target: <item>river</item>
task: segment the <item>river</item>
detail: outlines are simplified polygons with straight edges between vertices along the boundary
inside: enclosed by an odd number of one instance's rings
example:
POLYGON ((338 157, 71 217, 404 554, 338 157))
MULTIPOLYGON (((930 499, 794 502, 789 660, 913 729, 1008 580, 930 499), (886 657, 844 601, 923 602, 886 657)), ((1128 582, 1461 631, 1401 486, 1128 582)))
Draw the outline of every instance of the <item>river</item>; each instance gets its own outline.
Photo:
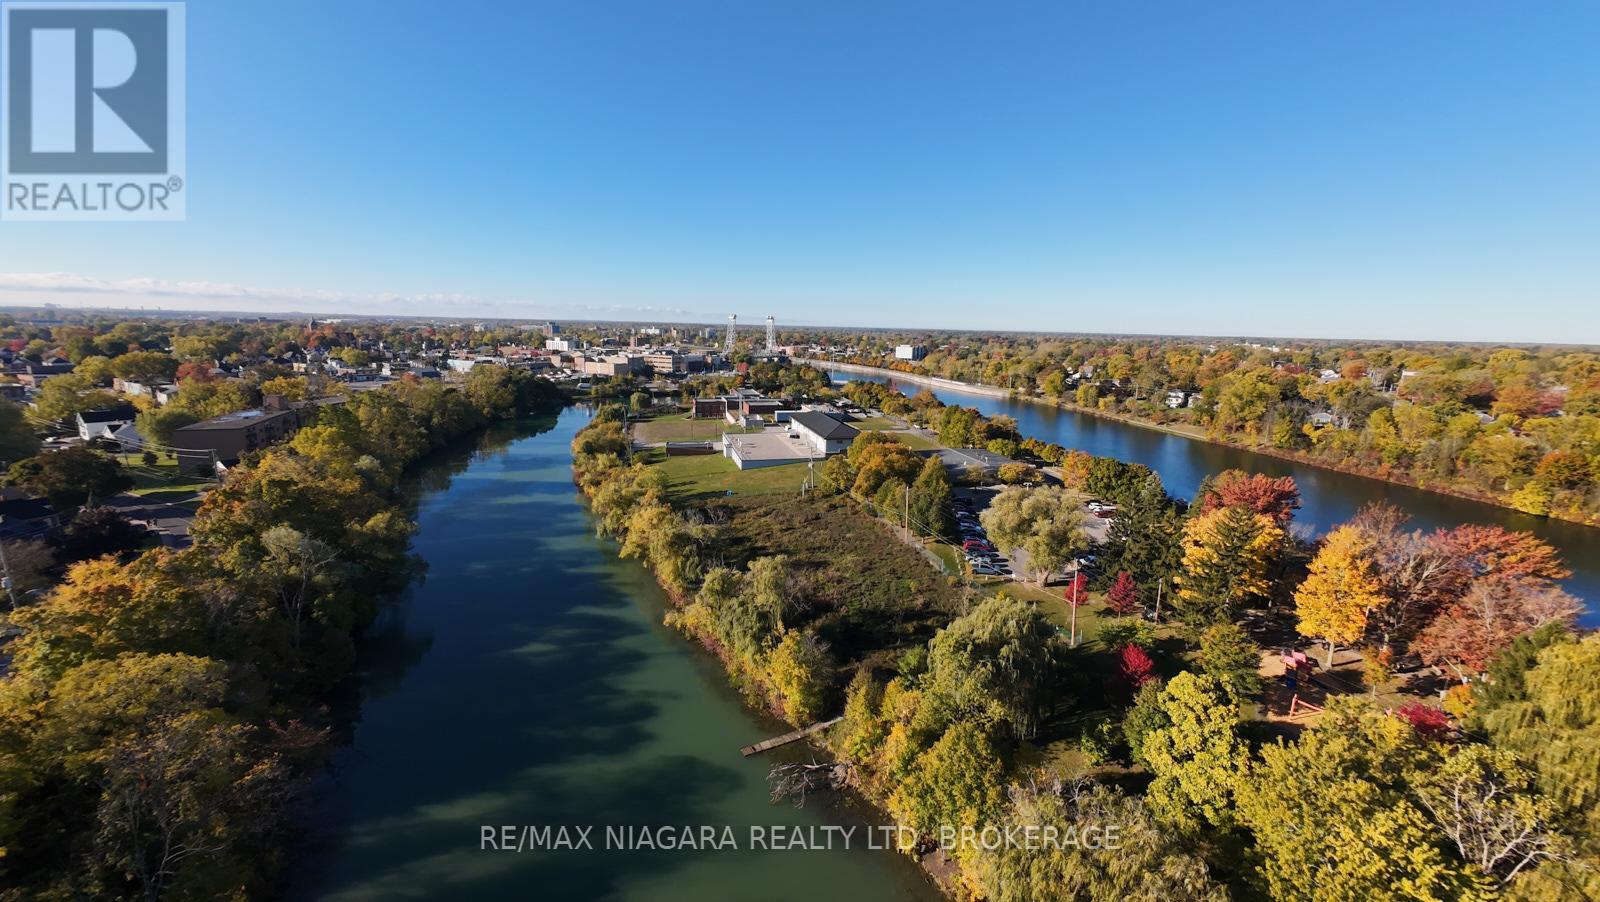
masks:
MULTIPOLYGON (((1300 529, 1321 533, 1354 515, 1361 506, 1373 501, 1389 501, 1411 515, 1414 526, 1425 529, 1471 523, 1496 524, 1533 533, 1557 549, 1574 574, 1565 586, 1588 605, 1582 623, 1589 627, 1600 626, 1600 530, 1574 523, 1534 517, 1501 507, 1294 462, 1042 404, 937 387, 929 389, 945 403, 974 408, 987 415, 1005 414, 1016 419, 1021 434, 1094 454, 1147 465, 1160 475, 1170 494, 1191 499, 1204 477, 1229 468, 1295 478, 1303 503, 1295 518, 1300 529)), ((911 396, 925 387, 885 377, 830 370, 829 377, 836 385, 853 379, 883 382, 911 396)))
MULTIPOLYGON (((788 729, 743 707, 712 658, 661 624, 666 599, 637 561, 617 559, 615 544, 599 538, 572 482, 569 443, 589 414, 571 407, 555 419, 492 430, 470 446, 423 465, 412 486, 419 526, 413 549, 428 563, 428 576, 386 609, 364 644, 350 707, 353 723, 348 741, 313 787, 304 836, 291 859, 287 896, 294 899, 501 898, 641 900, 914 900, 939 898, 919 869, 903 855, 864 848, 874 812, 852 799, 814 797, 804 808, 769 804, 765 779, 772 757, 740 758, 740 747, 788 729), (728 826, 738 841, 739 851, 611 851, 603 848, 607 826, 728 826), (500 852, 479 849, 483 825, 592 825, 594 851, 500 852), (752 851, 748 829, 758 825, 856 827, 849 851, 752 851)), ((781 751, 805 757, 802 745, 781 751)))

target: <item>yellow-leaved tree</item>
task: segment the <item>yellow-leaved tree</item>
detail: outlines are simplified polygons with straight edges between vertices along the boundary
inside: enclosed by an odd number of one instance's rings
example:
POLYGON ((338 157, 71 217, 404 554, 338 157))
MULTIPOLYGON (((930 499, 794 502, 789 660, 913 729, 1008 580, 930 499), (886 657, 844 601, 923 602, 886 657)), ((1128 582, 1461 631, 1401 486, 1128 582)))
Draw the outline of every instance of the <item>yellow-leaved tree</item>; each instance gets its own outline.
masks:
POLYGON ((1327 645, 1325 668, 1331 668, 1336 644, 1350 644, 1360 639, 1365 631, 1367 613, 1385 602, 1376 573, 1372 546, 1364 533, 1354 527, 1344 525, 1330 533, 1309 566, 1309 575, 1294 593, 1298 621, 1297 629, 1300 634, 1323 639, 1327 645))

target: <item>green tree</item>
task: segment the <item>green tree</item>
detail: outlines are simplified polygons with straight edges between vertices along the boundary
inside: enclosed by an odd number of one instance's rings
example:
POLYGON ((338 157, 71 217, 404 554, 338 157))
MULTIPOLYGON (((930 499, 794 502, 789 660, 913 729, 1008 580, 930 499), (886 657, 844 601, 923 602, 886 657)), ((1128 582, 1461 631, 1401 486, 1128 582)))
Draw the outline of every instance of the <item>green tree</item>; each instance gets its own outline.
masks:
POLYGON ((997 902, 1030 902, 1047 899, 1225 900, 1229 894, 1209 874, 1204 860, 1156 820, 1140 799, 1127 797, 1108 786, 1075 787, 1035 784, 1013 790, 1001 825, 1026 837, 1025 831, 1054 829, 1058 836, 1082 836, 1079 843, 1032 846, 1022 842, 1006 844, 982 856, 976 869, 984 898, 997 902), (1095 847, 1095 828, 1115 824, 1117 829, 1116 851, 1095 847))
POLYGON ((940 695, 958 710, 985 721, 1003 724, 1017 738, 1031 737, 1056 701, 1056 678, 1065 653, 1060 637, 1046 616, 1032 603, 1000 595, 983 601, 975 610, 941 630, 929 644, 927 687, 929 692, 940 695))
POLYGON ((1293 743, 1263 747, 1260 761, 1238 785, 1237 819, 1251 831, 1258 865, 1251 879, 1270 898, 1312 898, 1355 901, 1374 898, 1445 899, 1487 899, 1487 881, 1441 846, 1442 831, 1414 801, 1406 778, 1437 766, 1436 753, 1404 720, 1379 714, 1350 698, 1332 699, 1322 720, 1293 743))
POLYGON ((111 360, 111 368, 113 373, 120 378, 146 384, 158 381, 169 380, 175 376, 179 362, 167 354, 156 351, 138 351, 121 355, 111 360))
POLYGON ((155 444, 172 447, 176 445, 176 430, 199 421, 198 417, 190 411, 169 406, 151 408, 141 412, 135 417, 135 430, 146 440, 155 444))
POLYGON ((1128 502, 1122 505, 1108 530, 1107 541, 1103 555, 1108 573, 1123 571, 1130 573, 1146 607, 1153 607, 1158 589, 1163 583, 1169 590, 1183 559, 1180 539, 1182 532, 1181 514, 1166 493, 1158 476, 1152 474, 1141 481, 1128 502))
POLYGON ((27 419, 21 407, 9 401, 0 400, 0 461, 6 462, 17 461, 31 456, 37 453, 42 443, 27 419))
POLYGON ((981 726, 970 722, 962 721, 952 726, 933 746, 918 757, 912 770, 891 795, 889 803, 901 821, 928 835, 936 835, 941 828, 975 827, 993 822, 1001 814, 1004 798, 1004 768, 999 749, 981 726))
POLYGON ((1201 633, 1195 661, 1201 673, 1220 682, 1232 697, 1243 703, 1255 702, 1264 690, 1260 675, 1261 649, 1237 624, 1225 623, 1211 626, 1201 633))
POLYGON ((1019 550, 1027 556, 1027 565, 1041 586, 1054 573, 1069 565, 1088 549, 1089 540, 1084 528, 1084 517, 1077 498, 1058 486, 1035 488, 1012 487, 1002 490, 980 516, 981 522, 995 546, 1015 555, 1019 550))
POLYGON ((35 408, 41 417, 54 421, 70 420, 80 412, 108 407, 118 403, 117 396, 109 392, 96 389, 87 379, 74 373, 49 377, 42 383, 35 397, 35 408))
POLYGON ((937 457, 930 457, 924 462, 921 470, 911 488, 911 519, 913 527, 923 535, 936 537, 949 535, 952 530, 952 498, 951 485, 944 466, 937 457))
POLYGON ((104 499, 130 488, 133 483, 116 461, 85 448, 68 448, 57 451, 46 452, 13 464, 4 477, 7 484, 21 487, 33 494, 46 497, 59 512, 83 504, 90 498, 104 499))
POLYGON ((1195 832, 1207 825, 1226 829, 1233 824, 1232 802, 1241 764, 1248 759, 1248 748, 1239 734, 1239 711, 1227 688, 1217 679, 1186 672, 1178 674, 1161 689, 1160 708, 1168 723, 1150 730, 1142 736, 1139 753, 1155 777, 1149 788, 1148 801, 1158 818, 1186 832, 1195 832))

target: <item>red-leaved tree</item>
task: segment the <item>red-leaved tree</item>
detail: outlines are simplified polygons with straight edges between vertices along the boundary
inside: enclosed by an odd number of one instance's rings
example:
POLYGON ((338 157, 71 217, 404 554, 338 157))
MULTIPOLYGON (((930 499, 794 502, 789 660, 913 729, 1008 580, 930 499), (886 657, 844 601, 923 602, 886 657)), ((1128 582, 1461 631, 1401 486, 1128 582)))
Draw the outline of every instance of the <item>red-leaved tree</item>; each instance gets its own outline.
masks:
POLYGON ((1396 710, 1395 714, 1410 725, 1419 735, 1427 739, 1438 741, 1448 738, 1451 731, 1451 722, 1449 716, 1442 710, 1415 701, 1407 703, 1396 710))
POLYGON ((1111 610, 1120 615, 1130 615, 1136 612, 1139 607, 1139 601, 1137 587, 1132 575, 1127 571, 1120 571, 1107 595, 1107 605, 1111 610))
POLYGON ((1201 514, 1221 508, 1240 506, 1270 516, 1281 528, 1294 517, 1294 511, 1300 507, 1300 497, 1295 480, 1289 476, 1273 478, 1262 474, 1248 474, 1239 470, 1225 470, 1214 477, 1199 501, 1201 514))
POLYGON ((1154 663, 1146 652, 1138 646, 1130 643, 1124 646, 1119 655, 1119 668, 1130 690, 1135 692, 1145 683, 1154 678, 1154 663))

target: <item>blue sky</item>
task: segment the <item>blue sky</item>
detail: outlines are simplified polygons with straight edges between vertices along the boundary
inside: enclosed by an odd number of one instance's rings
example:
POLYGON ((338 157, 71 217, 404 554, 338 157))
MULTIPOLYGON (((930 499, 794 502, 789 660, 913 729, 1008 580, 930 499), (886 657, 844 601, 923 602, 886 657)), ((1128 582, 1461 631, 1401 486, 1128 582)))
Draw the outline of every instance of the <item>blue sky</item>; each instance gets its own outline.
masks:
POLYGON ((0 223, 0 302, 577 318, 757 321, 770 312, 786 323, 1133 332, 1600 342, 1600 3, 1067 3, 438 2, 194 0, 188 4, 188 221, 181 223, 0 223))

